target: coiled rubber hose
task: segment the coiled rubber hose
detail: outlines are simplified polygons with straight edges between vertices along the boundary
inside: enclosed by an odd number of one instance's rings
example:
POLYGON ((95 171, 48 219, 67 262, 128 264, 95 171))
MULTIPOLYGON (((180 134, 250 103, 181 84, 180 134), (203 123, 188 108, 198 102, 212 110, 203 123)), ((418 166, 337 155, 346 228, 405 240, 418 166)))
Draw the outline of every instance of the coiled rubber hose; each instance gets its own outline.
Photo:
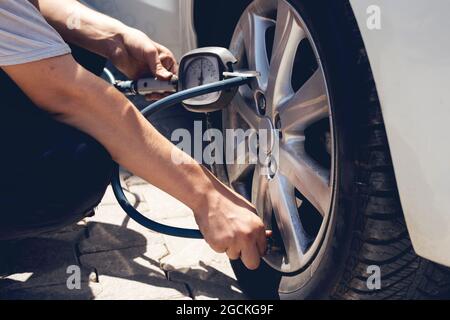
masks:
MULTIPOLYGON (((187 229, 165 225, 145 217, 130 204, 125 195, 120 182, 119 165, 115 164, 113 175, 111 183, 114 194, 120 206, 127 214, 131 218, 143 226, 153 231, 172 236, 185 238, 200 239, 203 237, 200 231, 195 229, 187 229)), ((206 94, 221 91, 228 90, 249 83, 252 78, 246 77, 236 77, 225 80, 200 86, 179 92, 162 99, 144 108, 141 112, 144 116, 149 117, 157 112, 165 110, 185 100, 206 94)))

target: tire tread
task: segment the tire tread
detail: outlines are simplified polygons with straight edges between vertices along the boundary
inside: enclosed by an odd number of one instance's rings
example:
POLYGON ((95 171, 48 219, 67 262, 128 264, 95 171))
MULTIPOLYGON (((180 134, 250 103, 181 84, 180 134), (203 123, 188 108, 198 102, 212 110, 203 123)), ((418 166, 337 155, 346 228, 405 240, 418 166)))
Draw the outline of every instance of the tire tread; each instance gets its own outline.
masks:
MULTIPOLYGON (((375 84, 365 50, 362 46, 358 51, 357 65, 366 76, 366 85, 368 110, 360 126, 363 132, 359 157, 358 170, 359 201, 356 227, 360 231, 355 231, 350 248, 350 252, 345 269, 332 297, 338 299, 425 299, 448 298, 450 291, 450 269, 426 260, 416 255, 409 237, 399 198, 391 156, 380 105, 375 84), (381 289, 370 291, 367 286, 368 275, 367 268, 371 265, 378 265, 381 270, 381 289)), ((354 37, 358 37, 358 43, 363 43, 362 39, 348 1, 344 1, 349 22, 354 26, 354 37)))

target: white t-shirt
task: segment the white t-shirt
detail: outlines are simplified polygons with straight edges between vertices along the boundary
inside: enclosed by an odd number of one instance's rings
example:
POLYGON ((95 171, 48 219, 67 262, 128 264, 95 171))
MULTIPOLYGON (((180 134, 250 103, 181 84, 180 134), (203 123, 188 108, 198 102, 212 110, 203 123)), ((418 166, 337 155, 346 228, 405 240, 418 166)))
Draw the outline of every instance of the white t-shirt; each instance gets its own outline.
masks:
POLYGON ((64 41, 55 29, 50 26, 35 6, 26 0, 0 0, 0 66, 13 65, 36 61, 66 54, 71 52, 70 48, 64 41))

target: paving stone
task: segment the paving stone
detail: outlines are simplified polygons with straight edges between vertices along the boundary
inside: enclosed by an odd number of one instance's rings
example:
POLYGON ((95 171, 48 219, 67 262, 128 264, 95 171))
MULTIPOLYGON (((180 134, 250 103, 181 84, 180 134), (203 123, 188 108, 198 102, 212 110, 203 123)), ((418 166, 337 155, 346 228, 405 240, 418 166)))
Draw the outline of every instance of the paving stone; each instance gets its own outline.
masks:
POLYGON ((39 238, 44 239, 51 239, 69 242, 74 244, 81 240, 86 238, 88 229, 87 228, 87 223, 85 218, 79 222, 71 225, 60 230, 40 235, 39 238))
MULTIPOLYGON (((115 200, 111 187, 109 187, 102 202, 96 211, 96 215, 64 229, 35 238, 12 243, 9 247, 2 244, 0 267, 0 299, 191 299, 190 294, 197 299, 242 299, 243 295, 239 292, 233 272, 226 255, 214 253, 203 240, 189 240, 161 235, 148 230, 127 217, 115 200), (82 278, 82 290, 67 290, 67 266, 81 264, 82 278)), ((135 204, 140 212, 154 219, 173 226, 198 228, 191 210, 175 199, 122 169, 121 176, 132 193, 125 191, 131 203, 135 204)))
POLYGON ((59 230, 57 230, 53 232, 48 233, 48 234, 52 234, 69 233, 79 231, 83 231, 86 226, 87 226, 87 222, 86 217, 78 222, 65 227, 59 230))
MULTIPOLYGON (((161 260, 161 266, 165 271, 169 271, 183 273, 195 278, 203 280, 213 280, 216 276, 220 279, 223 275, 234 280, 235 276, 228 259, 226 255, 214 252, 204 240, 192 239, 186 239, 168 236, 164 236, 165 242, 170 254, 161 260)), ((190 228, 197 228, 196 224, 194 220, 190 218, 171 219, 169 222, 173 225, 184 226, 190 228)))
POLYGON ((117 204, 117 200, 115 197, 111 186, 109 185, 103 198, 100 205, 113 205, 117 204))
POLYGON ((32 277, 33 273, 31 272, 25 272, 23 273, 19 273, 7 275, 2 275, 0 276, 0 280, 12 281, 21 282, 23 283, 27 281, 32 277))
POLYGON ((167 237, 165 235, 166 245, 169 251, 169 254, 161 260, 161 265, 164 270, 168 271, 191 272, 195 269, 201 274, 207 271, 201 267, 200 263, 205 257, 205 256, 210 254, 209 250, 206 247, 203 240, 193 240, 173 238, 167 237))
POLYGON ((81 263, 84 267, 95 268, 99 276, 109 276, 119 278, 126 278, 138 275, 145 276, 149 279, 156 277, 157 278, 165 278, 165 274, 159 265, 159 260, 167 254, 167 248, 162 244, 157 245, 136 247, 126 249, 101 252, 90 254, 81 255, 80 258, 81 263))
POLYGON ((171 219, 179 217, 193 217, 192 211, 186 206, 182 203, 166 193, 155 187, 149 184, 145 185, 140 185, 130 186, 130 191, 139 195, 147 203, 149 210, 148 214, 156 220, 160 220, 171 219))
POLYGON ((66 285, 51 285, 19 289, 9 290, 2 292, 0 290, 0 299, 7 300, 87 300, 94 299, 95 296, 99 295, 102 289, 98 284, 82 284, 81 289, 69 290, 66 285))
MULTIPOLYGON (((87 218, 88 225, 94 222, 110 224, 120 226, 127 224, 131 220, 126 214, 121 207, 117 204, 113 205, 100 205, 96 210, 96 214, 92 217, 87 218)), ((136 207, 136 209, 143 213, 145 213, 149 211, 148 207, 146 203, 139 203, 136 207)))
MULTIPOLYGON (((24 273, 12 274, 4 276, 0 280, 0 293, 11 290, 32 288, 36 287, 64 285, 65 287, 68 278, 71 274, 67 272, 69 265, 68 263, 67 266, 62 266, 52 270, 43 272, 40 270, 32 271, 24 273)), ((95 271, 93 269, 80 267, 81 275, 81 283, 87 283, 92 282, 93 279, 96 279, 95 271)), ((73 264, 77 266, 79 264, 73 264)))
POLYGON ((120 207, 112 206, 99 207, 99 216, 91 218, 88 224, 88 229, 89 237, 78 244, 79 252, 83 254, 101 251, 111 250, 141 246, 148 246, 163 245, 165 239, 159 234, 151 231, 140 225, 125 215, 120 207))
POLYGON ((78 244, 79 252, 82 254, 97 252, 101 251, 114 250, 139 246, 145 246, 162 245, 164 242, 164 238, 159 234, 149 231, 143 227, 137 226, 130 226, 131 223, 125 226, 118 226, 102 223, 91 223, 89 226, 89 237, 78 244))
POLYGON ((236 280, 223 275, 217 278, 217 274, 213 281, 206 280, 201 280, 195 277, 192 277, 182 273, 176 272, 169 272, 168 275, 169 280, 177 282, 186 283, 188 286, 192 295, 195 300, 242 300, 247 298, 238 287, 236 280))
MULTIPOLYGON (((113 193, 111 186, 109 186, 102 201, 96 209, 95 211, 95 215, 93 216, 96 216, 99 209, 105 206, 119 206, 118 202, 113 193)), ((146 206, 141 202, 144 202, 140 196, 131 192, 127 189, 123 189, 124 192, 128 200, 134 207, 143 206, 145 210, 146 206)))
POLYGON ((132 186, 143 185, 148 185, 148 183, 144 180, 141 178, 137 176, 131 175, 125 179, 125 182, 128 187, 132 186))
POLYGON ((121 167, 119 172, 120 174, 121 181, 124 181, 128 179, 134 175, 129 171, 125 169, 122 167, 121 167))
MULTIPOLYGON (((52 286, 66 284, 68 276, 67 271, 68 266, 79 265, 79 263, 72 243, 60 240, 45 238, 33 238, 10 243, 10 248, 2 248, 2 260, 1 268, 2 280, 0 280, 0 292, 4 293, 5 291, 16 290, 35 287, 52 286)), ((89 282, 92 269, 81 268, 81 282, 89 282)))
POLYGON ((103 290, 94 298, 98 300, 176 300, 181 299, 185 300, 190 299, 189 292, 183 283, 172 282, 166 279, 144 276, 134 276, 127 278, 119 278, 108 276, 100 276, 100 284, 103 290))

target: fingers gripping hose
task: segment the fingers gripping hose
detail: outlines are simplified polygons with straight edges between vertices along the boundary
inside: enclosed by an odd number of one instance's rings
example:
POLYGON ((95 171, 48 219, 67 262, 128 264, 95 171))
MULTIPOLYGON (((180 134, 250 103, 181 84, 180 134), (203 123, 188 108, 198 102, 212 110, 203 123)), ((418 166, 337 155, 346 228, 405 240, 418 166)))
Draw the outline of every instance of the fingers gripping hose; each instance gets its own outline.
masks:
MULTIPOLYGON (((120 182, 119 165, 115 164, 112 181, 111 183, 114 194, 117 199, 120 206, 133 220, 145 227, 156 232, 172 236, 186 238, 201 239, 203 237, 200 231, 195 229, 188 229, 170 226, 159 223, 144 216, 131 205, 127 199, 123 190, 120 182)), ((227 90, 249 83, 250 77, 242 76, 204 85, 190 89, 178 92, 154 103, 143 109, 141 112, 144 116, 148 117, 157 112, 161 111, 178 104, 185 100, 206 94, 227 90)))

